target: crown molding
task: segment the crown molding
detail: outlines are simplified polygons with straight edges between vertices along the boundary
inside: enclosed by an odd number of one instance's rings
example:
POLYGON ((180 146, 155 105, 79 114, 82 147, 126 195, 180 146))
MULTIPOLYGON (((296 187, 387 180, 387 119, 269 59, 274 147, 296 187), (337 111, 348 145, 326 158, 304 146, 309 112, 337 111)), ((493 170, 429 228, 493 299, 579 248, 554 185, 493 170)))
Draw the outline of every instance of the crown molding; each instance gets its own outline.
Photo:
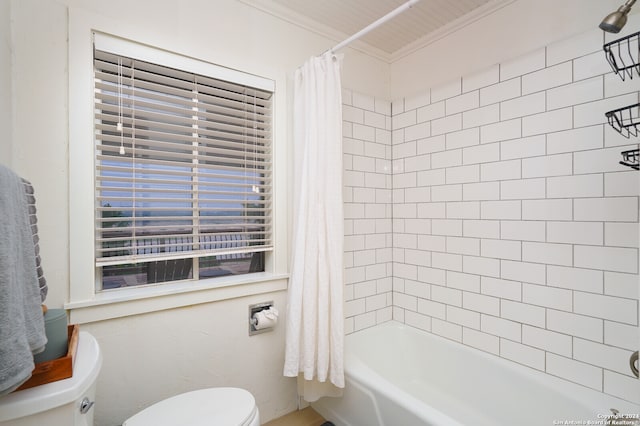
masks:
MULTIPOLYGON (((361 40, 357 40, 350 44, 349 48, 371 56, 390 64, 427 46, 515 2, 517 0, 492 0, 457 19, 430 33, 394 52, 390 53, 375 47, 361 40)), ((334 41, 336 44, 350 36, 327 25, 323 24, 290 9, 272 0, 238 0, 239 2, 273 16, 294 25, 334 41)), ((333 46, 327 46, 327 51, 333 46)))
MULTIPOLYGON (((346 34, 327 25, 318 22, 306 16, 292 10, 272 0, 238 0, 239 2, 306 30, 334 41, 324 51, 330 50, 336 44, 348 38, 352 34, 346 34)), ((381 49, 375 47, 361 40, 356 40, 347 47, 383 61, 387 63, 391 63, 391 54, 381 49)), ((324 53, 318 51, 318 55, 324 53)))
POLYGON ((394 52, 390 56, 390 62, 392 63, 433 43, 485 17, 490 15, 507 6, 515 2, 517 0, 492 0, 455 20, 422 37, 400 49, 394 52))

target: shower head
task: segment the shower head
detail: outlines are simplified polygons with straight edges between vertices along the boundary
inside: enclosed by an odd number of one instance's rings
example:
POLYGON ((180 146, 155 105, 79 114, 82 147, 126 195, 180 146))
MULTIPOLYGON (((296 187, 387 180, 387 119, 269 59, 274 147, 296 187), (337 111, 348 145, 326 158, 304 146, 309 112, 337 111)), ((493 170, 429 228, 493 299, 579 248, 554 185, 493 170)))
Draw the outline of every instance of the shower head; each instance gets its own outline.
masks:
POLYGON ((627 16, 632 7, 636 0, 628 0, 625 4, 620 7, 617 11, 611 13, 605 17, 599 26, 604 31, 612 33, 618 33, 623 28, 627 21, 627 16))

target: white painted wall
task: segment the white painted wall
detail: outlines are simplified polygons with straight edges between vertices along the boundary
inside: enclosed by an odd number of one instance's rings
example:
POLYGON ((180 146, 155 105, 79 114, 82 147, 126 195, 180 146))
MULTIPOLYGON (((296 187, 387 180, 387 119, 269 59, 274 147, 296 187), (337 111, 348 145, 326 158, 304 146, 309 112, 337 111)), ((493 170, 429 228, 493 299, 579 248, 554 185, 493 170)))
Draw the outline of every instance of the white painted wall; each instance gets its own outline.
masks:
POLYGON ((284 327, 280 326, 271 332, 248 337, 247 308, 249 304, 271 301, 284 312, 286 292, 279 292, 209 304, 203 304, 156 313, 140 315, 82 325, 82 329, 97 337, 104 355, 97 393, 96 414, 96 426, 115 426, 152 403, 182 392, 214 386, 240 387, 249 390, 256 399, 263 422, 296 409, 296 392, 295 379, 284 377, 282 373, 284 354, 284 327))
MULTIPOLYGON (((13 129, 13 138, 0 144, 0 162, 9 163, 16 172, 32 181, 36 188, 43 264, 50 288, 47 303, 50 307, 60 307, 69 300, 70 265, 74 262, 68 252, 70 228, 74 225, 69 223, 69 130, 75 124, 68 114, 68 64, 75 59, 67 44, 69 7, 112 20, 125 28, 135 28, 136 37, 173 52, 274 79, 277 91, 275 144, 278 157, 288 159, 291 146, 288 104, 292 72, 309 57, 324 51, 336 42, 287 23, 233 0, 141 1, 57 0, 9 0, 0 2, 0 85, 3 95, 0 100, 1 126, 13 129), (14 97, 4 96, 5 91, 12 93, 14 97)), ((239 386, 248 388, 256 397, 263 422, 295 409, 295 380, 281 377, 285 329, 249 338, 247 334, 247 305, 272 299, 284 312, 286 292, 280 291, 257 296, 252 296, 85 324, 81 327, 93 333, 104 351, 105 363, 98 383, 97 426, 117 425, 140 409, 160 399, 182 391, 209 386, 239 386)), ((346 54, 343 78, 345 86, 389 100, 389 65, 360 53, 346 54)), ((287 166, 278 171, 287 183, 287 166)), ((286 190, 280 192, 288 206, 286 190)))
POLYGON ((4 129, 4 135, 2 140, 0 140, 0 164, 11 166, 11 153, 12 139, 11 135, 12 123, 11 115, 12 111, 11 104, 11 48, 10 1, 6 0, 0 1, 0 128, 4 129))
MULTIPOLYGON (((617 0, 517 0, 503 8, 429 45, 393 62, 391 66, 391 92, 394 99, 415 94, 420 90, 439 85, 456 76, 467 75, 493 65, 519 56, 557 41, 596 27, 607 14, 617 9, 622 2, 617 0)), ((638 6, 632 13, 639 13, 638 6)))
POLYGON ((68 246, 68 177, 67 166, 68 144, 67 89, 66 8, 58 3, 50 2, 31 2, 11 1, 12 63, 12 120, 13 136, 11 141, 12 167, 18 174, 31 181, 34 187, 38 211, 38 219, 43 265, 49 285, 48 303, 50 307, 60 307, 68 295, 68 256, 64 248, 68 246))

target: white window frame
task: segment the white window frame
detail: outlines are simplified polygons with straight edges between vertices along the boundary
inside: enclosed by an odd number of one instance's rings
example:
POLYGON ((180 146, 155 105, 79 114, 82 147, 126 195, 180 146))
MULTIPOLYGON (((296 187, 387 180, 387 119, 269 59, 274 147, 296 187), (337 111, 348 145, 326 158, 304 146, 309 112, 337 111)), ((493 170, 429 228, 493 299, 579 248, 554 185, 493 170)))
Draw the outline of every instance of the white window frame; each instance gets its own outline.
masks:
MULTIPOLYGON (((235 256, 272 250, 271 227, 271 171, 272 99, 275 87, 273 81, 151 48, 100 33, 94 33, 96 166, 96 261, 98 272, 97 288, 102 291, 119 291, 123 288, 104 290, 104 267, 136 264, 188 260, 194 264, 189 269, 193 275, 192 281, 200 279, 199 260, 216 256, 235 256), (224 219, 213 221, 227 228, 212 228, 212 208, 238 209, 241 199, 246 203, 255 203, 254 214, 240 217, 225 209, 224 219), (158 198, 166 202, 153 204, 154 208, 181 208, 180 221, 175 218, 175 211, 160 211, 160 228, 157 221, 146 222, 142 217, 150 213, 144 200, 158 198), (110 213, 124 211, 121 215, 127 217, 125 226, 108 227, 113 219, 100 216, 101 207, 107 209, 110 213), (171 118, 164 121, 138 107, 138 102, 149 104, 171 118), (162 183, 151 187, 134 183, 140 175, 162 183), (148 84, 147 79, 159 88, 153 94, 137 88, 138 84, 148 84), (206 164, 224 156, 234 157, 226 166, 206 164), (114 152, 118 130, 115 120, 121 122, 120 153, 114 152), (238 198, 230 200, 226 196, 210 191, 233 191, 238 198), (119 115, 112 115, 112 96, 117 97, 119 115), (172 136, 163 124, 179 130, 181 137, 172 136), (166 107, 160 100, 177 100, 181 102, 166 107), (127 94, 133 87, 137 89, 132 102, 127 94), (145 138, 162 140, 145 146, 145 138), (136 128, 136 119, 143 120, 145 126, 136 128), (146 129, 154 136, 137 136, 146 129), (170 151, 162 144, 168 144, 180 154, 170 151), (118 74, 109 74, 113 66, 117 67, 118 74), (183 85, 176 94, 173 84, 183 85), (223 136, 207 137, 208 131, 223 136), (152 76, 155 69, 165 77, 152 76), (126 199, 131 201, 120 208, 120 202, 126 199), (210 155, 206 149, 213 149, 216 154, 210 155), (124 170, 135 171, 129 177, 124 170), (189 173, 189 183, 185 181, 185 173, 189 173), (180 139, 188 134, 192 136, 187 140, 180 139), (245 187, 238 186, 243 178, 245 187), (229 177, 222 180, 219 173, 229 177), (121 179, 129 179, 124 186, 121 179), (190 217, 182 215, 190 210, 190 217), (114 231, 125 228, 125 233, 114 231)), ((158 283, 175 281, 158 277, 158 283)))
POLYGON ((72 7, 69 11, 69 206, 70 232, 69 239, 70 277, 69 300, 64 307, 70 310, 72 323, 82 323, 238 297, 284 290, 287 286, 287 269, 288 245, 286 239, 286 195, 286 180, 282 179, 288 169, 284 168, 279 177, 276 171, 278 162, 286 161, 286 155, 276 149, 278 135, 276 123, 283 118, 275 112, 278 102, 275 79, 239 71, 158 48, 134 27, 72 7), (274 181, 273 213, 274 219, 280 212, 280 219, 274 220, 273 229, 274 250, 266 256, 265 272, 219 278, 136 287, 107 292, 97 292, 94 241, 95 212, 94 165, 95 158, 94 129, 93 36, 96 32, 116 49, 125 48, 125 55, 198 73, 234 79, 243 78, 245 84, 274 91, 273 156, 274 181))

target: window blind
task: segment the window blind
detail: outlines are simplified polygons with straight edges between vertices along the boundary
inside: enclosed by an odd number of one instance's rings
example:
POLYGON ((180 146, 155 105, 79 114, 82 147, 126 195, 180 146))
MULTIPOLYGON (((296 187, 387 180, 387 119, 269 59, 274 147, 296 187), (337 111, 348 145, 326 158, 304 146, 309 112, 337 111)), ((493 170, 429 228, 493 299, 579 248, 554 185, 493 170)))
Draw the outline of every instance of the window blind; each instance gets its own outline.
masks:
POLYGON ((96 173, 96 215, 95 242, 97 266, 127 264, 175 258, 188 258, 272 250, 272 92, 95 49, 94 54, 96 173))

